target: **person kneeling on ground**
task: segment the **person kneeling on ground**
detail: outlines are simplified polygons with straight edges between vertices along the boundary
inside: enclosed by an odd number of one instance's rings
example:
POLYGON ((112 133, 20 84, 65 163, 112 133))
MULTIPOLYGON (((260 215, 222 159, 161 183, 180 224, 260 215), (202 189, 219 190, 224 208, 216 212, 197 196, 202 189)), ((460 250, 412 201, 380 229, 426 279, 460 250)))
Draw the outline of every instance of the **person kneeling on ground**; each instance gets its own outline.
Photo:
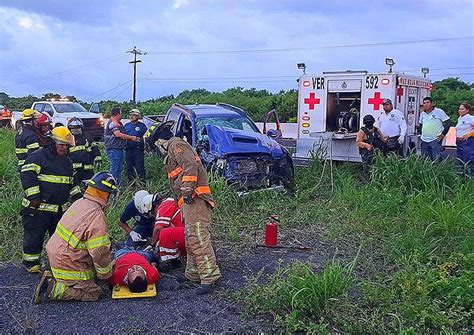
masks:
POLYGON ((365 168, 368 166, 373 164, 373 160, 375 155, 375 150, 382 150, 383 144, 386 140, 382 132, 378 128, 374 126, 375 118, 371 115, 365 115, 363 119, 363 123, 364 125, 359 131, 356 138, 356 144, 359 149, 363 164, 365 168))
POLYGON ((156 263, 153 262, 154 258, 152 254, 145 251, 138 251, 126 249, 119 249, 115 256, 115 264, 113 268, 113 273, 108 282, 113 286, 118 285, 127 286, 131 293, 141 293, 146 291, 149 284, 155 284, 160 278, 156 263))
POLYGON ((101 287, 96 283, 95 279, 107 280, 112 274, 111 247, 104 210, 108 206, 110 195, 117 191, 117 182, 110 172, 99 172, 86 182, 87 186, 84 197, 76 201, 72 205, 64 214, 58 224, 56 230, 47 244, 46 248, 52 272, 46 270, 35 290, 34 303, 50 300, 67 300, 96 301, 102 293, 101 287))
POLYGON ((120 228, 128 234, 127 240, 125 243, 126 246, 135 248, 143 246, 147 237, 148 238, 152 236, 155 219, 155 213, 153 209, 163 201, 163 197, 158 194, 152 195, 145 190, 141 190, 135 193, 133 200, 129 202, 120 216, 119 223, 120 228), (136 224, 133 230, 127 223, 131 219, 135 220, 136 224), (145 203, 150 200, 150 204, 145 203), (149 208, 146 206, 152 206, 149 208))
POLYGON ((159 270, 164 272, 173 270, 181 267, 181 257, 186 257, 185 228, 182 218, 181 211, 173 198, 167 198, 158 205, 156 211, 156 218, 151 245, 159 249, 160 261, 159 266, 159 270))

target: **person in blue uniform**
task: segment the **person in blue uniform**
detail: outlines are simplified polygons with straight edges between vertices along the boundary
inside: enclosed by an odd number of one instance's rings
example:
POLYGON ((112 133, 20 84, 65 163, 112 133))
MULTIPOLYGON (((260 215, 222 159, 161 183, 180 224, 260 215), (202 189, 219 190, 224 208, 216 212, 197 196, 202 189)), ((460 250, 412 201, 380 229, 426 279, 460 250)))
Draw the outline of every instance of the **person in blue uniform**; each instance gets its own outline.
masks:
POLYGON ((127 177, 130 182, 138 176, 139 180, 145 181, 144 150, 144 144, 143 137, 147 130, 146 125, 142 122, 139 121, 140 114, 138 109, 132 109, 130 113, 130 122, 124 125, 124 130, 125 134, 138 137, 141 141, 127 141, 125 149, 125 154, 127 177))

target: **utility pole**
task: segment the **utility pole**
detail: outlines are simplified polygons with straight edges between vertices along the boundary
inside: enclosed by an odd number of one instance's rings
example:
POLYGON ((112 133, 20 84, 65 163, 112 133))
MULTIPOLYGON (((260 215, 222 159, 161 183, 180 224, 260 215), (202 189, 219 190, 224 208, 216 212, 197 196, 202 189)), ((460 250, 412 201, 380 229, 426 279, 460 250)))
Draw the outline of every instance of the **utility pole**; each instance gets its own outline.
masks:
POLYGON ((133 106, 136 107, 136 69, 137 63, 140 63, 141 61, 142 60, 137 60, 137 55, 146 55, 146 52, 140 50, 135 46, 134 45, 133 49, 127 51, 127 53, 135 54, 134 55, 134 60, 129 62, 129 63, 133 64, 133 106))

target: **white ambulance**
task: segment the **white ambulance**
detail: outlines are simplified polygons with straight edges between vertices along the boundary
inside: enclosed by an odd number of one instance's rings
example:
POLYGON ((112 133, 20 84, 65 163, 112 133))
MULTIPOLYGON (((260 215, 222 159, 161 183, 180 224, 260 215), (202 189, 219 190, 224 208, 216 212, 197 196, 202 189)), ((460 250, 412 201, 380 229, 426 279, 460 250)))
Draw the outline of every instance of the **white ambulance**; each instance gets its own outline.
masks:
POLYGON ((308 159, 316 152, 326 158, 341 161, 351 161, 360 162, 361 160, 355 141, 357 133, 362 125, 362 119, 366 115, 371 113, 377 121, 383 110, 382 103, 383 99, 388 98, 392 100, 394 108, 403 112, 408 126, 406 138, 403 147, 405 153, 411 148, 418 148, 418 138, 415 131, 423 98, 430 95, 431 87, 431 81, 427 78, 396 73, 369 73, 365 71, 348 71, 338 72, 324 72, 320 75, 309 75, 305 74, 299 78, 298 107, 298 122, 297 143, 295 159, 308 159))

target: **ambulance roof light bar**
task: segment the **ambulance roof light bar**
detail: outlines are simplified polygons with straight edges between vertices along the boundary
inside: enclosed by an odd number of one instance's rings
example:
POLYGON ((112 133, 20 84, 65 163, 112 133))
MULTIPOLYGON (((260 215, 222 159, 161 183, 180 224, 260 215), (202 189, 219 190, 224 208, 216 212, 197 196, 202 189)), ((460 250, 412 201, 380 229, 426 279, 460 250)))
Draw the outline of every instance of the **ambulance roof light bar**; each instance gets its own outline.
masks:
POLYGON ((304 63, 297 63, 297 68, 301 70, 303 70, 303 74, 305 74, 306 68, 306 64, 304 63))
POLYGON ((326 71, 322 73, 325 74, 356 74, 360 73, 362 74, 366 74, 369 72, 366 70, 347 70, 343 71, 326 71))
POLYGON ((388 73, 392 73, 392 69, 394 64, 395 66, 395 61, 391 58, 385 58, 385 64, 389 66, 389 70, 388 73))
POLYGON ((421 71, 423 75, 423 77, 427 77, 425 76, 430 72, 429 69, 430 68, 424 67, 420 69, 422 70, 421 71))

